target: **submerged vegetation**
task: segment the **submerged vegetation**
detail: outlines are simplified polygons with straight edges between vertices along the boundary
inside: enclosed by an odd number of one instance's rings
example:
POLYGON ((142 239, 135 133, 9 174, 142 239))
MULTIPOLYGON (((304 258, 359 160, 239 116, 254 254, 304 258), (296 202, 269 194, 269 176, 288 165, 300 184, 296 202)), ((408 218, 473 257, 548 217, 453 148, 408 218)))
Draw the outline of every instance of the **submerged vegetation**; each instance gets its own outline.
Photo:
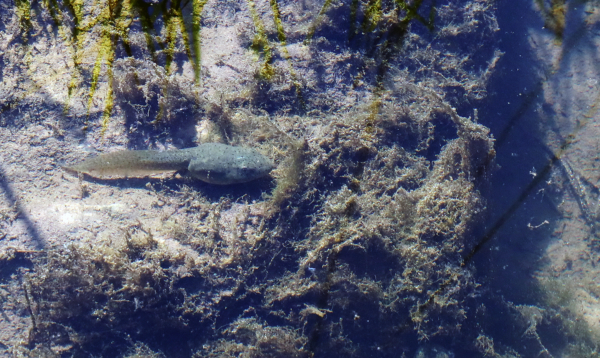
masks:
MULTIPOLYGON (((481 192, 495 167, 494 141, 487 128, 477 122, 477 105, 486 95, 487 84, 502 53, 497 49, 493 2, 380 0, 312 1, 101 1, 31 2, 19 0, 10 14, 1 15, 15 35, 12 50, 1 55, 9 82, 1 87, 3 125, 27 126, 27 116, 9 123, 8 116, 20 111, 43 122, 37 105, 47 107, 66 134, 65 145, 86 141, 125 141, 130 148, 168 143, 183 147, 202 139, 255 147, 276 160, 275 182, 257 186, 260 194, 212 191, 184 182, 180 186, 147 185, 165 207, 159 230, 113 216, 120 234, 93 229, 94 245, 67 236, 68 245, 50 245, 42 252, 28 253, 33 266, 13 279, 22 283, 23 305, 31 318, 27 342, 9 348, 19 356, 296 357, 432 356, 440 346, 458 356, 517 357, 564 349, 567 344, 546 347, 537 329, 560 323, 538 307, 515 306, 483 290, 464 259, 478 243, 473 233, 486 214, 481 192), (519 327, 512 332, 497 332, 494 323, 519 327)), ((588 342, 568 349, 586 352, 594 350, 588 342)))
MULTIPOLYGON (((201 63, 201 17, 206 0, 188 2, 174 1, 146 2, 139 0, 118 1, 108 0, 91 3, 72 1, 59 2, 50 0, 41 2, 19 1, 15 3, 21 29, 20 34, 23 45, 29 45, 29 40, 37 30, 32 23, 32 18, 42 13, 40 20, 45 16, 50 16, 58 36, 64 47, 70 53, 68 96, 64 104, 65 115, 69 114, 72 99, 80 90, 88 93, 86 126, 96 98, 101 75, 105 75, 107 83, 102 112, 102 135, 106 131, 115 101, 115 77, 114 70, 117 53, 119 58, 132 58, 141 57, 135 51, 144 51, 143 57, 147 57, 162 67, 167 76, 171 74, 177 46, 182 46, 189 62, 193 67, 195 84, 200 83, 201 63), (132 30, 140 32, 145 40, 145 45, 141 49, 137 36, 130 37, 132 30), (156 32, 159 23, 163 29, 163 35, 156 32)), ((161 95, 170 98, 168 81, 163 81, 161 88, 161 95)), ((156 116, 157 122, 164 115, 165 103, 161 103, 159 112, 156 116)), ((26 46, 24 52, 30 52, 30 47, 26 46)), ((133 82, 130 87, 140 83, 133 82)), ((38 26, 44 22, 35 22, 38 26)))

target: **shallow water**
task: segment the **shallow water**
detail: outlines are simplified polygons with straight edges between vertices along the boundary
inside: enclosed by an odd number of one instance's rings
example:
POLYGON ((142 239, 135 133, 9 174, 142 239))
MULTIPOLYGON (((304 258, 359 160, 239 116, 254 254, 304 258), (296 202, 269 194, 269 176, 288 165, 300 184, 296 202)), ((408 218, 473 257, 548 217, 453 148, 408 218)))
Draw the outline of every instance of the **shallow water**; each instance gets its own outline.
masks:
POLYGON ((597 266, 600 169, 598 133, 598 35, 600 11, 596 2, 386 1, 159 1, 33 2, 0 0, 0 172, 0 256, 2 267, 0 349, 12 356, 319 357, 592 357, 598 354, 600 295, 597 266), (270 177, 244 184, 216 186, 196 181, 184 172, 145 178, 106 180, 76 177, 60 169, 96 155, 126 149, 176 149, 214 142, 254 148, 277 164, 270 177))

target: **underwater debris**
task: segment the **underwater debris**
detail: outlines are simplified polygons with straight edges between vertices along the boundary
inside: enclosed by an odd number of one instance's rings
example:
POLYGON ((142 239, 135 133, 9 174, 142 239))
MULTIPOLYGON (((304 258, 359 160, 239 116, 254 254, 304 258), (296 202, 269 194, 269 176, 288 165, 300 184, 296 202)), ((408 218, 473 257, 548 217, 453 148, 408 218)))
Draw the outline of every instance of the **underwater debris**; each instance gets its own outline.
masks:
POLYGON ((211 345, 203 347, 203 349, 195 354, 194 357, 240 357, 240 356, 252 358, 267 357, 288 357, 297 358, 308 357, 311 355, 302 348, 306 343, 306 338, 302 336, 299 332, 288 327, 281 327, 271 326, 259 321, 255 318, 247 318, 237 320, 229 325, 222 333, 227 338, 222 338, 211 345))
POLYGON ((149 337, 142 339, 150 344, 157 339, 172 339, 186 332, 189 322, 184 316, 191 318, 203 310, 201 305, 192 308, 195 299, 184 294, 178 284, 179 279, 167 272, 186 267, 186 263, 162 251, 148 234, 135 233, 127 236, 121 246, 99 244, 93 248, 80 245, 73 245, 63 250, 51 251, 46 258, 40 258, 37 273, 27 278, 38 324, 30 333, 31 346, 41 345, 52 349, 56 344, 70 342, 72 352, 123 352, 131 347, 129 337, 149 337), (60 341, 55 333, 50 333, 58 327, 62 332, 60 341))
POLYGON ((566 23, 566 18, 568 7, 566 0, 551 0, 549 3, 544 0, 536 0, 535 3, 544 20, 544 26, 555 34, 555 40, 559 43, 562 41, 564 34, 566 23))

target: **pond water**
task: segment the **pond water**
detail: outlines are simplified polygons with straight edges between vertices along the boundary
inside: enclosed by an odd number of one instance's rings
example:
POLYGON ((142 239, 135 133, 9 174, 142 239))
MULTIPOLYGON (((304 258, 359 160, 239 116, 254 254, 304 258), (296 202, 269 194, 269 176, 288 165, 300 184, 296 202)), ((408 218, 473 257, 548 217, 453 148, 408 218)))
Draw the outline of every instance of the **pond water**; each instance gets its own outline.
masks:
MULTIPOLYGON (((30 357, 506 357, 597 357, 600 334, 600 186, 600 66, 600 7, 597 1, 535 0, 506 1, 352 0, 231 0, 140 0, 58 1, 0 0, 0 316, 0 350, 5 356, 30 357), (118 152, 137 150, 178 150, 213 142, 254 149, 239 151, 276 165, 269 175, 234 185, 216 185, 193 179, 186 155, 118 152), (66 168, 106 153, 88 164, 126 157, 130 166, 107 178, 74 173, 66 168), (143 158, 176 158, 177 164, 149 162, 143 158)), ((241 173, 250 169, 247 163, 223 154, 224 166, 241 173)))

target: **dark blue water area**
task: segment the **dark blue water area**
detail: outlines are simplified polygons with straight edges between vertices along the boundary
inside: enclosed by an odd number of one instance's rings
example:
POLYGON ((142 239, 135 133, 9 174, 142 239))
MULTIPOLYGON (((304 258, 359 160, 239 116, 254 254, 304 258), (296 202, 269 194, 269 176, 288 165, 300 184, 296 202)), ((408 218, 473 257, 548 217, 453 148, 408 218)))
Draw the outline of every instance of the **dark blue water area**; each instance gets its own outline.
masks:
MULTIPOLYGON (((543 141, 545 128, 540 125, 540 119, 535 111, 537 105, 542 102, 542 86, 548 78, 541 78, 548 72, 544 65, 532 57, 529 30, 546 31, 540 14, 533 11, 531 1, 512 1, 504 0, 498 2, 498 18, 500 30, 500 48, 504 53, 490 86, 490 94, 479 111, 479 121, 490 128, 496 140, 497 168, 493 173, 485 195, 487 199, 487 216, 477 233, 479 245, 473 255, 470 264, 486 294, 482 295, 482 301, 490 310, 501 309, 500 301, 522 304, 540 305, 542 298, 532 274, 543 264, 540 259, 549 242, 553 228, 551 223, 531 231, 528 226, 536 226, 547 220, 559 218, 560 214, 544 191, 550 173, 557 170, 559 164, 543 141)), ((502 312, 498 312, 498 316, 485 327, 490 334, 509 346, 515 337, 513 321, 502 318, 502 312)), ((547 332, 545 343, 548 349, 559 348, 564 342, 556 332, 547 332), (548 337, 556 338, 553 343, 548 337)), ((566 31, 565 38, 571 35, 566 31)))
MULTIPOLYGON (((522 0, 518 1, 502 0, 497 3, 497 12, 500 31, 500 49, 504 54, 497 67, 489 87, 489 95, 479 108, 479 122, 490 128, 496 142, 496 166, 483 193, 487 201, 487 215, 474 234, 475 249, 467 260, 481 286, 480 303, 492 312, 498 310, 495 316, 480 328, 499 342, 508 345, 523 343, 521 336, 515 336, 514 320, 508 318, 510 314, 503 303, 540 305, 542 297, 532 276, 541 264, 540 259, 549 242, 553 228, 551 223, 531 231, 528 226, 536 226, 547 220, 551 222, 560 215, 544 190, 549 175, 559 163, 553 160, 552 153, 542 140, 545 131, 535 110, 541 101, 543 81, 548 79, 541 76, 548 71, 533 55, 529 38, 529 31, 544 31, 544 22, 539 13, 533 12, 532 1, 522 0)), ((558 332, 546 332, 546 339, 554 336, 555 342, 544 342, 549 349, 558 348, 564 343, 558 332)), ((526 353, 528 348, 514 347, 526 353)), ((457 352, 456 357, 464 356, 457 352)))
POLYGON ((527 224, 537 225, 550 215, 556 215, 549 204, 538 192, 538 186, 532 183, 537 177, 532 173, 538 173, 550 162, 549 154, 540 137, 538 118, 534 110, 541 94, 542 79, 538 75, 543 65, 533 58, 528 40, 528 32, 530 28, 540 29, 545 25, 540 16, 532 10, 530 1, 499 1, 498 6, 498 19, 500 30, 500 48, 504 53, 489 88, 489 96, 479 111, 480 122, 490 128, 496 140, 495 147, 497 152, 496 163, 498 167, 493 172, 487 194, 487 217, 479 231, 481 247, 472 259, 481 280, 487 282, 491 290, 525 304, 532 299, 529 281, 533 265, 544 246, 542 229, 532 233, 527 224))

